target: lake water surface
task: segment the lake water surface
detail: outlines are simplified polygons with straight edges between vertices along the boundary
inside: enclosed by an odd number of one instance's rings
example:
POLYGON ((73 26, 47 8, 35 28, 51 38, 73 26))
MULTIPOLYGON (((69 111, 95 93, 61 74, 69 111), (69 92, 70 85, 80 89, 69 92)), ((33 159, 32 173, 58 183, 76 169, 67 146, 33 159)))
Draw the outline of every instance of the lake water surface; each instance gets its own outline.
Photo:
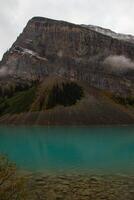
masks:
POLYGON ((0 127, 0 153, 8 155, 9 158, 16 163, 18 167, 25 170, 36 171, 57 172, 65 172, 63 171, 74 172, 105 173, 113 173, 134 174, 134 127, 130 126, 122 127, 47 127, 8 127, 0 127))

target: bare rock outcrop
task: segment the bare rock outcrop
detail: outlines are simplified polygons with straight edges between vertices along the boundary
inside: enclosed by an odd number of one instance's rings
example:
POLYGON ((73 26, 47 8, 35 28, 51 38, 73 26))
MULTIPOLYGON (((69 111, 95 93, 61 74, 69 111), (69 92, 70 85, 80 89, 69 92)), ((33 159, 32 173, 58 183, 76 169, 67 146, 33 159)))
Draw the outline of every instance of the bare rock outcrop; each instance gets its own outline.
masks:
POLYGON ((47 76, 52 75, 61 76, 73 80, 79 80, 88 82, 89 85, 100 89, 108 91, 116 95, 127 96, 134 96, 134 43, 130 41, 127 41, 116 38, 114 38, 96 31, 87 26, 77 25, 62 21, 58 21, 40 17, 33 17, 28 23, 9 51, 5 53, 0 65, 0 73, 1 81, 7 79, 7 80, 20 79, 33 81, 40 80, 47 76), (119 58, 123 58, 125 61, 125 68, 122 62, 119 64, 119 58), (112 61, 106 62, 110 56, 111 60, 112 61), (116 55, 117 60, 114 59, 116 55), (128 66, 131 63, 131 67, 128 66), (131 62, 127 63, 127 61, 131 62))

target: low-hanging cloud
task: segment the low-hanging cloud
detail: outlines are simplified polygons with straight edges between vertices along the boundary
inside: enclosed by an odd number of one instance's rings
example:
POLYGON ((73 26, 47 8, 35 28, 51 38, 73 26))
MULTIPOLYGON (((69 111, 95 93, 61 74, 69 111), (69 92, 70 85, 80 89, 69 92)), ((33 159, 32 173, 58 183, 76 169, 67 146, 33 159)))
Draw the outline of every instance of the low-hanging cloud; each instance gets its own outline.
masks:
POLYGON ((0 69, 0 77, 4 77, 8 75, 11 75, 13 72, 13 70, 8 68, 7 66, 2 66, 0 69))
POLYGON ((122 72, 130 70, 134 70, 134 63, 131 59, 126 57, 123 55, 117 56, 119 55, 110 55, 112 56, 108 56, 104 61, 104 63, 108 68, 108 70, 115 72, 122 72))
POLYGON ((8 74, 8 70, 7 67, 3 67, 1 68, 0 69, 0 77, 6 76, 8 74))

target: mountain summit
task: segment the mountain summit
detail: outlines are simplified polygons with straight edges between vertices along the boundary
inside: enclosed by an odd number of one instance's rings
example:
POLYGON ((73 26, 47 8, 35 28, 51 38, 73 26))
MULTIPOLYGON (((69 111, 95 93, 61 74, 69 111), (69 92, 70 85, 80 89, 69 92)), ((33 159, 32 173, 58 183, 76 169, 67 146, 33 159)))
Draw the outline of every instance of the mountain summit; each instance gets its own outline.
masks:
POLYGON ((41 17, 34 17, 27 24, 23 31, 9 50, 4 55, 0 65, 0 92, 1 96, 0 103, 1 123, 19 123, 55 124, 94 124, 134 123, 134 112, 133 108, 134 102, 134 41, 133 36, 116 35, 116 33, 94 26, 78 25, 62 21, 53 20, 41 17), (115 112, 118 115, 115 117, 115 112))

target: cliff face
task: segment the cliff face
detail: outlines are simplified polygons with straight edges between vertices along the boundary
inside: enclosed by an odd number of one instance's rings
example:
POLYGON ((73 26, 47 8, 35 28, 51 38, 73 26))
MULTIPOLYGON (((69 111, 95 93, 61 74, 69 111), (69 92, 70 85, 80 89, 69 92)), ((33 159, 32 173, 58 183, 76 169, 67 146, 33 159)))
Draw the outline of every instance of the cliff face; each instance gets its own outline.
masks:
POLYGON ((90 25, 82 25, 82 26, 87 28, 87 27, 91 30, 93 30, 100 33, 104 35, 106 35, 113 38, 120 40, 122 40, 132 43, 134 43, 134 36, 129 34, 129 35, 118 33, 115 32, 109 29, 103 28, 98 26, 90 25))
POLYGON ((134 44, 130 42, 114 38, 100 33, 85 26, 77 25, 61 21, 52 20, 47 18, 35 17, 30 20, 21 35, 17 39, 8 52, 6 52, 0 65, 0 70, 1 80, 26 80, 33 81, 42 80, 45 76, 54 75, 65 77, 69 79, 84 81, 88 82, 92 86, 109 91, 117 95, 126 96, 134 96, 134 44), (124 58, 125 62, 122 61, 124 58))
POLYGON ((35 17, 28 22, 23 32, 9 50, 4 55, 0 65, 0 123, 21 124, 65 125, 74 124, 72 125, 107 124, 133 124, 134 120, 134 41, 121 39, 119 36, 117 38, 101 32, 89 26, 77 25, 65 22, 48 19, 39 17, 35 17))

